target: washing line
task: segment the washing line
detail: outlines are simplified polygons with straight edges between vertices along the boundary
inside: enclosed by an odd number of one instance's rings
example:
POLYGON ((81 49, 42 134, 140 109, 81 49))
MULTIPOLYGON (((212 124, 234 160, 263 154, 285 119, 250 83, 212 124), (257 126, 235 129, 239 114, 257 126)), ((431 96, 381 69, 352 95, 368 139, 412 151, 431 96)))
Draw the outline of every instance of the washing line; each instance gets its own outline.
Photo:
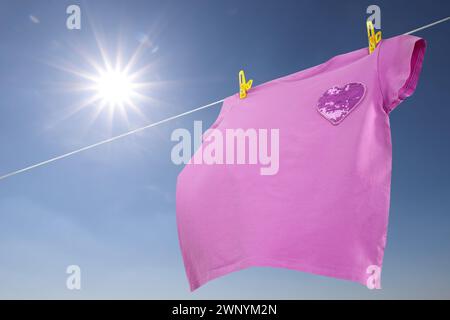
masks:
POLYGON ((450 16, 442 19, 429 24, 418 28, 405 33, 404 34, 404 35, 408 35, 414 33, 428 28, 438 24, 446 21, 450 19, 450 16))
POLYGON ((13 172, 0 176, 0 180, 7 178, 12 176, 44 165, 73 155, 93 148, 104 144, 109 143, 122 138, 136 133, 144 130, 170 121, 187 115, 212 106, 222 103, 226 99, 222 99, 196 108, 177 115, 172 116, 156 122, 132 130, 124 133, 93 144, 87 146, 64 154, 35 164, 13 172))
MULTIPOLYGON (((96 143, 89 145, 67 153, 55 157, 18 170, 8 173, 4 175, 0 176, 0 181, 7 178, 45 165, 82 152, 117 140, 139 132, 159 125, 170 121, 193 113, 219 104, 224 102, 225 98, 220 100, 210 103, 204 105, 179 114, 164 119, 132 130, 96 143)), ((450 19, 450 16, 442 19, 423 26, 407 32, 403 35, 408 35, 428 28, 444 22, 450 19)))

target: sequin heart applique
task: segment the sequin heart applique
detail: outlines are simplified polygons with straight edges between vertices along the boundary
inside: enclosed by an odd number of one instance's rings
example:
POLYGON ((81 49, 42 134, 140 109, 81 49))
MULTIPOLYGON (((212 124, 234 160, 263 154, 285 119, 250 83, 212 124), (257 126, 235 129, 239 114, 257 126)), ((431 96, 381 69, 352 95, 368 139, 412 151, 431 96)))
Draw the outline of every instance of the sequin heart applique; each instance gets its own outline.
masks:
POLYGON ((317 106, 318 111, 320 114, 334 125, 341 123, 347 116, 350 112, 356 108, 364 96, 365 92, 365 86, 361 83, 349 83, 342 87, 335 86, 327 90, 319 99, 317 106))

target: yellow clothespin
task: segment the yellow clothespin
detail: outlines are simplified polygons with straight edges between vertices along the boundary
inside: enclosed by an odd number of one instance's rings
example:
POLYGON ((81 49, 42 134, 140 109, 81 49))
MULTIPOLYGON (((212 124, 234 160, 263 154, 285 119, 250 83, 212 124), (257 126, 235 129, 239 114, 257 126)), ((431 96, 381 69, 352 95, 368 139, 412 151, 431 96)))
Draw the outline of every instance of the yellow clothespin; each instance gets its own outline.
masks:
POLYGON ((382 37, 381 31, 379 31, 376 33, 375 34, 375 29, 373 24, 372 21, 367 21, 367 30, 369 46, 369 54, 373 53, 378 43, 381 41, 382 37))
POLYGON ((251 89, 253 80, 246 81, 245 75, 243 70, 242 69, 239 73, 239 81, 240 95, 240 99, 244 99, 247 95, 247 92, 251 89))

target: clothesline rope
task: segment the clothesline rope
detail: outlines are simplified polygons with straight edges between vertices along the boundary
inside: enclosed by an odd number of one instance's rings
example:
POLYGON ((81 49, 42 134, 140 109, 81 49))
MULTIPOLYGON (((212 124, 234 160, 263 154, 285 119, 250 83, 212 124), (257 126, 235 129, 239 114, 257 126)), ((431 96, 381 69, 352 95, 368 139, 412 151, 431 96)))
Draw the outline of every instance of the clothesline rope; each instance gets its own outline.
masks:
MULTIPOLYGON (((172 116, 156 122, 143 126, 113 137, 107 139, 58 156, 29 166, 0 176, 0 181, 7 178, 36 168, 76 154, 117 140, 136 133, 159 125, 170 121, 190 114, 199 111, 216 105, 222 103, 226 99, 222 99, 196 108, 195 108, 177 115, 172 116)), ((450 19, 450 16, 429 24, 410 31, 403 34, 408 35, 428 28, 433 26, 444 22, 450 19)))
POLYGON ((410 31, 406 33, 404 33, 404 35, 408 35, 428 28, 438 24, 446 21, 450 19, 450 16, 442 19, 429 24, 418 28, 410 31))
POLYGON ((0 176, 0 180, 4 179, 23 172, 28 171, 35 168, 67 157, 93 148, 104 144, 109 143, 122 138, 144 130, 164 123, 187 115, 223 102, 226 99, 222 99, 196 108, 164 119, 132 130, 116 136, 101 141, 59 156, 49 159, 13 172, 0 176))

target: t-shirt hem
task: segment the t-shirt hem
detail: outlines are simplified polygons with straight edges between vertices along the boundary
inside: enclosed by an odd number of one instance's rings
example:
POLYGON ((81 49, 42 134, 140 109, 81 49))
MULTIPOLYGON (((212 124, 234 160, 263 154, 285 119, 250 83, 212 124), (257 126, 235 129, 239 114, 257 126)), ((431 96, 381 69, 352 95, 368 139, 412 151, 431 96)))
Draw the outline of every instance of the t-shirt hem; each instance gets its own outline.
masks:
POLYGON ((250 257, 238 261, 209 271, 208 273, 203 276, 188 276, 191 291, 194 291, 208 282, 215 279, 230 273, 252 267, 266 267, 283 268, 330 277, 356 282, 366 286, 367 284, 367 275, 362 275, 360 271, 364 269, 354 270, 342 270, 335 268, 315 266, 309 265, 297 260, 283 260, 264 257, 250 257))

